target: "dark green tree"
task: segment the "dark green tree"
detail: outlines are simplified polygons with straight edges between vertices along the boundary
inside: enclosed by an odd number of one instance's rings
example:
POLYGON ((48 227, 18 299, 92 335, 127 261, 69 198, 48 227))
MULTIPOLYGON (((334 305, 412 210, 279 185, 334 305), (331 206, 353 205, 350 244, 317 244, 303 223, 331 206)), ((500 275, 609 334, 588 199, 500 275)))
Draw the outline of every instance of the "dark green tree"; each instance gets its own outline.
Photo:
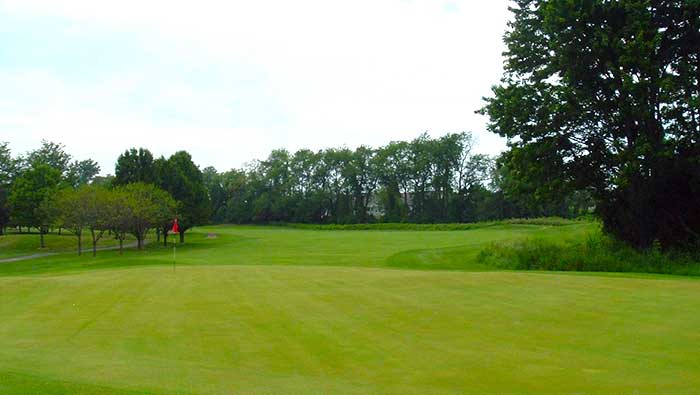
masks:
POLYGON ((42 140, 40 148, 29 152, 24 160, 27 166, 32 166, 41 164, 46 165, 55 169, 64 177, 68 175, 70 168, 72 156, 65 151, 65 146, 60 143, 56 143, 45 140, 42 140))
POLYGON ((8 202, 9 186, 0 186, 0 235, 3 235, 5 233, 5 229, 10 221, 10 210, 8 202))
POLYGON ((110 174, 109 174, 105 176, 97 176, 93 177, 90 184, 92 185, 105 187, 106 188, 111 188, 115 185, 114 184, 115 177, 110 174))
POLYGON ((140 148, 131 148, 119 156, 115 168, 115 177, 113 183, 115 185, 124 185, 137 182, 148 183, 157 183, 156 170, 152 153, 148 149, 140 148))
MULTIPOLYGON (((172 196, 178 203, 177 219, 178 218, 180 242, 184 242, 185 232, 194 226, 207 223, 210 217, 211 207, 208 193, 204 183, 203 176, 197 165, 193 162, 190 154, 185 151, 178 151, 164 162, 159 162, 158 177, 160 186, 172 196)), ((167 235, 167 228, 171 225, 166 225, 164 235, 167 235)))
POLYGON ((10 218, 10 213, 8 203, 8 196, 15 173, 15 162, 12 157, 11 152, 8 146, 8 143, 0 143, 0 235, 4 234, 5 229, 9 222, 10 218))
POLYGON ((561 187, 591 191, 606 231, 637 247, 648 247, 657 239, 665 248, 700 241, 700 5, 698 1, 634 0, 603 1, 517 0, 512 8, 514 18, 505 37, 507 47, 505 76, 482 111, 490 116, 489 129, 510 139, 510 144, 528 155, 528 168, 518 170, 534 184, 554 183, 549 189, 554 191, 561 187))
POLYGON ((409 143, 403 142, 392 142, 378 150, 374 158, 373 158, 380 188, 379 198, 384 214, 382 220, 386 222, 402 222, 408 220, 409 201, 409 186, 411 183, 411 165, 409 159, 409 143))
POLYGON ((90 159, 79 161, 74 161, 69 165, 67 179, 69 183, 75 187, 88 184, 99 174, 100 168, 96 161, 90 159))
MULTIPOLYGON (((225 205, 227 198, 226 190, 225 190, 223 182, 223 175, 218 173, 214 167, 210 166, 202 170, 203 183, 207 191, 212 208, 219 208, 225 205)), ((213 222, 222 222, 223 218, 222 212, 218 210, 211 210, 211 215, 210 220, 213 222)))
POLYGON ((11 220, 15 225, 39 228, 41 248, 45 247, 44 238, 52 219, 47 209, 51 206, 44 203, 58 191, 61 180, 61 175, 59 170, 44 164, 38 163, 23 171, 15 180, 8 198, 11 220))
POLYGON ((90 159, 79 161, 73 161, 71 155, 67 153, 64 145, 60 143, 56 143, 42 140, 41 147, 35 150, 29 152, 25 158, 19 158, 15 161, 24 162, 24 167, 40 164, 47 165, 58 170, 66 184, 76 187, 89 183, 100 172, 100 167, 94 160, 90 159))

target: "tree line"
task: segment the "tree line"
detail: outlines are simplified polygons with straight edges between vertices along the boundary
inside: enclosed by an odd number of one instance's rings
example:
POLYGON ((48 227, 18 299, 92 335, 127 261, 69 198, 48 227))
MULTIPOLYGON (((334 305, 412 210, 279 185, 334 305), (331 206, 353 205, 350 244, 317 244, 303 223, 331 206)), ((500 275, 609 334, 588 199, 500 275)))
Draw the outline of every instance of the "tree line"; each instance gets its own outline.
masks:
POLYGON ((194 226, 209 223, 244 223, 259 224, 275 222, 330 223, 411 222, 415 223, 470 222, 520 217, 550 216, 575 217, 591 210, 590 198, 578 191, 544 199, 529 195, 530 191, 514 181, 515 173, 510 169, 507 154, 497 158, 472 153, 473 139, 470 133, 452 133, 435 139, 424 133, 413 140, 392 142, 383 147, 333 148, 315 151, 303 149, 291 154, 283 149, 273 150, 267 159, 253 162, 243 168, 219 173, 213 166, 200 170, 186 151, 179 151, 169 157, 155 158, 147 148, 131 148, 117 158, 114 176, 98 176, 100 169, 93 160, 74 161, 62 144, 44 141, 40 148, 23 156, 12 157, 6 143, 0 145, 0 233, 8 226, 38 229, 42 248, 45 234, 52 228, 71 231, 80 241, 84 230, 90 233, 94 250, 106 231, 122 243, 126 234, 132 234, 141 248, 147 231, 152 230, 166 243, 173 217, 178 217, 180 242, 184 242, 185 232, 194 226))
POLYGON ((73 161, 62 144, 43 141, 41 147, 23 156, 13 157, 6 143, 0 144, 0 235, 11 225, 20 231, 35 228, 40 236, 40 247, 45 247, 44 235, 52 228, 70 232, 77 237, 78 255, 82 250, 82 236, 86 231, 91 236, 93 255, 97 252, 97 243, 107 233, 119 240, 120 252, 127 234, 131 234, 136 239, 138 248, 143 248, 145 237, 150 230, 156 230, 159 242, 161 235, 165 244, 174 218, 178 218, 180 242, 184 242, 185 232, 193 226, 209 222, 209 199, 203 184, 202 174, 185 151, 178 152, 167 159, 163 157, 154 160, 147 150, 129 149, 117 159, 116 176, 98 177, 99 167, 93 160, 73 161))
POLYGON ((396 141, 379 148, 361 146, 353 150, 346 148, 333 148, 316 151, 302 149, 292 154, 285 149, 273 150, 266 160, 255 161, 244 168, 221 173, 210 167, 203 169, 204 180, 212 203, 212 222, 241 223, 295 222, 304 223, 323 223, 412 222, 419 223, 470 222, 519 217, 550 216, 574 217, 588 212, 592 206, 587 194, 573 190, 560 196, 543 198, 528 196, 529 191, 516 188, 505 157, 495 160, 489 156, 473 154, 473 139, 470 133, 449 133, 435 139, 424 133, 411 141, 396 141))
MULTIPOLYGON (((555 215, 571 217, 595 211, 609 234, 641 250, 658 244, 664 248, 686 247, 697 248, 700 244, 700 19, 700 4, 696 1, 661 0, 586 1, 514 0, 510 9, 514 14, 503 40, 507 46, 504 76, 479 112, 489 117, 488 130, 508 138, 509 149, 496 158, 472 154, 473 141, 469 133, 455 133, 432 139, 426 133, 410 141, 396 141, 382 147, 334 148, 317 151, 302 149, 292 154, 286 150, 273 150, 267 159, 221 173, 210 167, 200 171, 185 151, 157 159, 146 149, 131 149, 118 158, 114 177, 94 177, 100 171, 94 160, 74 161, 59 144, 45 142, 40 149, 13 159, 6 144, 0 144, 0 232, 8 225, 45 227, 40 203, 58 187, 75 189, 89 183, 116 187, 137 183, 158 187, 172 196, 183 222, 181 241, 186 230, 200 223, 258 223, 281 222, 328 223, 397 222, 467 222, 505 218, 555 215)), ((162 234, 165 224, 155 228, 162 234)))

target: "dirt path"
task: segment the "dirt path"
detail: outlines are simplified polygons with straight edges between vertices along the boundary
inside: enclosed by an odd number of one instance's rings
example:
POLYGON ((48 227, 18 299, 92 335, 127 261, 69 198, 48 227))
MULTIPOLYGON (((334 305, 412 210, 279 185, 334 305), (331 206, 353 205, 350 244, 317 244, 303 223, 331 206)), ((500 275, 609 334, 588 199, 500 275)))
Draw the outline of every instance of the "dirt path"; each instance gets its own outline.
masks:
MULTIPOLYGON (((70 252, 66 251, 64 252, 38 253, 8 258, 0 259, 0 263, 7 263, 39 258, 51 256, 64 254, 68 254, 70 252)), ((119 249, 119 246, 111 246, 109 247, 101 247, 97 248, 97 251, 115 250, 119 249)), ((125 244, 122 246, 125 248, 132 248, 137 247, 137 242, 125 244)), ((82 251, 84 253, 88 253, 92 252, 92 248, 83 248, 82 251)), ((144 245, 148 243, 148 240, 144 240, 144 245)))

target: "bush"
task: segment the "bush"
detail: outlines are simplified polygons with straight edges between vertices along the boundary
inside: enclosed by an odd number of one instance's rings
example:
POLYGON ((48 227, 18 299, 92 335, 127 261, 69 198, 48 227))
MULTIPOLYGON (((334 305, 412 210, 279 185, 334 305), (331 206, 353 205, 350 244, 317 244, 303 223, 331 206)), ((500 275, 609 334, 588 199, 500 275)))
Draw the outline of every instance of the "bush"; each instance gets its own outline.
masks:
POLYGON ((544 217, 542 218, 518 219, 511 219, 499 221, 480 222, 472 223, 452 223, 430 224, 404 223, 375 223, 353 224, 311 224, 289 223, 277 223, 276 225, 309 230, 402 230, 406 231, 410 230, 421 231, 458 231, 482 228, 501 225, 528 225, 551 226, 563 226, 578 223, 578 221, 555 217, 544 217))
POLYGON ((700 275, 700 257, 697 251, 691 252, 676 251, 662 252, 658 246, 645 251, 639 251, 604 235, 595 234, 582 241, 558 243, 537 239, 533 239, 503 244, 492 244, 480 252, 477 258, 479 263, 502 269, 519 270, 582 271, 593 272, 630 272, 687 275, 700 275))

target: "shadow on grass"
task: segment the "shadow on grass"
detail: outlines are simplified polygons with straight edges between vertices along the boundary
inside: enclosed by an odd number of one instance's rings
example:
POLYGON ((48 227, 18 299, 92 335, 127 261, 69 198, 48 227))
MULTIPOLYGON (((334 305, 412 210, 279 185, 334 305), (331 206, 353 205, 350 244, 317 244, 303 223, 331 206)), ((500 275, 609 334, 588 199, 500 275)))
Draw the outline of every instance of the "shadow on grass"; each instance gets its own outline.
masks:
POLYGON ((388 257, 385 262, 388 267, 419 270, 448 270, 471 271, 492 271, 497 270, 490 266, 478 263, 476 259, 480 250, 479 246, 471 245, 461 245, 463 246, 429 249, 418 249, 403 251, 399 252, 388 257))
POLYGON ((156 392, 142 391, 136 391, 91 384, 72 382, 27 374, 26 373, 4 372, 0 372, 0 387, 3 395, 17 395, 30 393, 37 394, 46 394, 67 395, 72 394, 93 395, 153 395, 157 394, 156 392))

